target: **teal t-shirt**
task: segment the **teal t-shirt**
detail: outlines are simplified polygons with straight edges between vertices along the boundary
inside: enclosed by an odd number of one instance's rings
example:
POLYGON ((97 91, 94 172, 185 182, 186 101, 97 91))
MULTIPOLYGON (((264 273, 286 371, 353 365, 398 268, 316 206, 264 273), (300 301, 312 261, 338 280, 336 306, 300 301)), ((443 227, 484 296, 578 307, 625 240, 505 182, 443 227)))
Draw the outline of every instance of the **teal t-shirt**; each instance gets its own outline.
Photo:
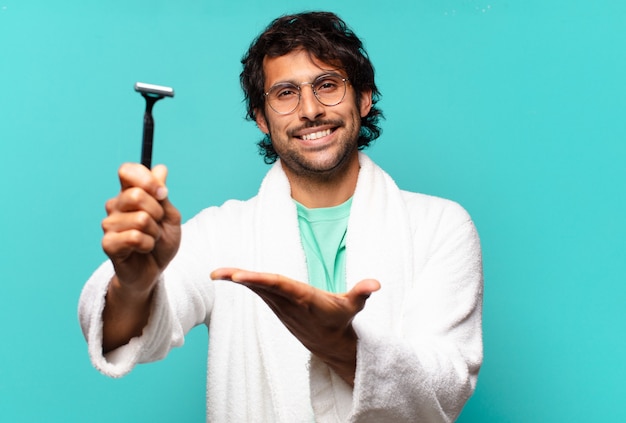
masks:
POLYGON ((346 291, 345 271, 345 239, 352 200, 351 198, 344 203, 336 207, 310 209, 295 201, 298 213, 298 220, 301 237, 306 257, 309 276, 309 283, 316 288, 335 293, 341 293, 346 291))

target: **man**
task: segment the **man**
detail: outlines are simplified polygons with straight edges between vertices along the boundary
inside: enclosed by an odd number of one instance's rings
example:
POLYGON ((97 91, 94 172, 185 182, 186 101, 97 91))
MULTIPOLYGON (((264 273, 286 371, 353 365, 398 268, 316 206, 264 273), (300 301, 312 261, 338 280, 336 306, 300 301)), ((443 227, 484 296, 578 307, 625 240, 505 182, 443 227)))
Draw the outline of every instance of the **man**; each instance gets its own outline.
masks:
POLYGON ((210 335, 207 383, 207 420, 222 422, 321 422, 332 421, 405 422, 454 420, 473 391, 482 359, 481 321, 482 273, 479 240, 468 214, 454 202, 399 190, 390 177, 359 151, 379 135, 377 97, 373 68, 359 40, 336 15, 328 13, 305 13, 276 19, 253 43, 243 59, 242 84, 248 104, 248 115, 266 136, 260 143, 267 162, 276 161, 263 181, 258 195, 247 201, 230 201, 219 207, 208 208, 181 227, 181 216, 167 198, 166 167, 158 166, 151 171, 137 164, 124 164, 119 171, 121 192, 106 203, 107 216, 103 221, 103 247, 110 259, 96 271, 83 290, 78 310, 93 364, 108 376, 123 376, 137 363, 162 359, 171 348, 182 344, 185 333, 198 324, 207 324, 210 335))

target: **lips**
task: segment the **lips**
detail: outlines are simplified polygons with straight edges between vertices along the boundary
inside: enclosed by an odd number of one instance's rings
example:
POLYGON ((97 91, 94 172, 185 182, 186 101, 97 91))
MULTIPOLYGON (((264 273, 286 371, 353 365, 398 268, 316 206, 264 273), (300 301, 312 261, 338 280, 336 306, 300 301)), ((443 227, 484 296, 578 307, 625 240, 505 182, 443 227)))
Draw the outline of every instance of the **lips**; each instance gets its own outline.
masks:
POLYGON ((331 134, 332 130, 330 128, 328 129, 319 131, 302 135, 300 138, 306 141, 314 140, 327 136, 331 134))
POLYGON ((338 128, 342 126, 344 122, 338 121, 333 121, 329 120, 327 121, 320 121, 310 122, 305 126, 292 130, 289 135, 300 139, 304 141, 313 141, 330 135, 338 128))

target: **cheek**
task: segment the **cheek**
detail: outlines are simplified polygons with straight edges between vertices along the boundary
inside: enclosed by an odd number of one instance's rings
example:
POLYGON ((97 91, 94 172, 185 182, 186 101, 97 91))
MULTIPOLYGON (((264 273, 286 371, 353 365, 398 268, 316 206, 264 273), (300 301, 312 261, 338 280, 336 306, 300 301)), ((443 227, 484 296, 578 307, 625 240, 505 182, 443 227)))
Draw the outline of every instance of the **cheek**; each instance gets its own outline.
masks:
POLYGON ((280 134, 287 131, 289 127, 290 121, 287 117, 275 117, 274 118, 265 120, 268 135, 276 135, 280 136, 280 134))

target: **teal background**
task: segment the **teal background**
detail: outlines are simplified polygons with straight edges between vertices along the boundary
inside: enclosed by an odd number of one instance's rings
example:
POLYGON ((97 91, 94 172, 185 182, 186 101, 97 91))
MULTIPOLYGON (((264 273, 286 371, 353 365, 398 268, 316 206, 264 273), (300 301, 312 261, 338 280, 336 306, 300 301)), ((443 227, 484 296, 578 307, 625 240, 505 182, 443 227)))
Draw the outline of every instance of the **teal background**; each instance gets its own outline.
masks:
POLYGON ((132 90, 136 81, 173 86, 177 97, 157 103, 154 161, 168 164, 170 196, 187 220, 205 206, 254 195, 266 168, 256 151, 257 128, 245 119, 238 79, 240 59, 249 43, 276 15, 306 9, 330 9, 341 15, 363 39, 375 65, 386 118, 383 135, 369 152, 405 189, 451 198, 463 204, 474 217, 483 242, 485 278, 484 327, 485 360, 476 392, 464 410, 459 422, 626 422, 623 402, 626 395, 626 197, 626 1, 533 0, 349 1, 91 1, 0 0, 0 422, 204 422, 207 331, 199 327, 163 362, 142 366, 121 380, 107 379, 92 368, 77 321, 76 305, 83 282, 104 258, 100 245, 104 201, 117 193, 116 169, 122 162, 139 160, 143 99, 132 90))

